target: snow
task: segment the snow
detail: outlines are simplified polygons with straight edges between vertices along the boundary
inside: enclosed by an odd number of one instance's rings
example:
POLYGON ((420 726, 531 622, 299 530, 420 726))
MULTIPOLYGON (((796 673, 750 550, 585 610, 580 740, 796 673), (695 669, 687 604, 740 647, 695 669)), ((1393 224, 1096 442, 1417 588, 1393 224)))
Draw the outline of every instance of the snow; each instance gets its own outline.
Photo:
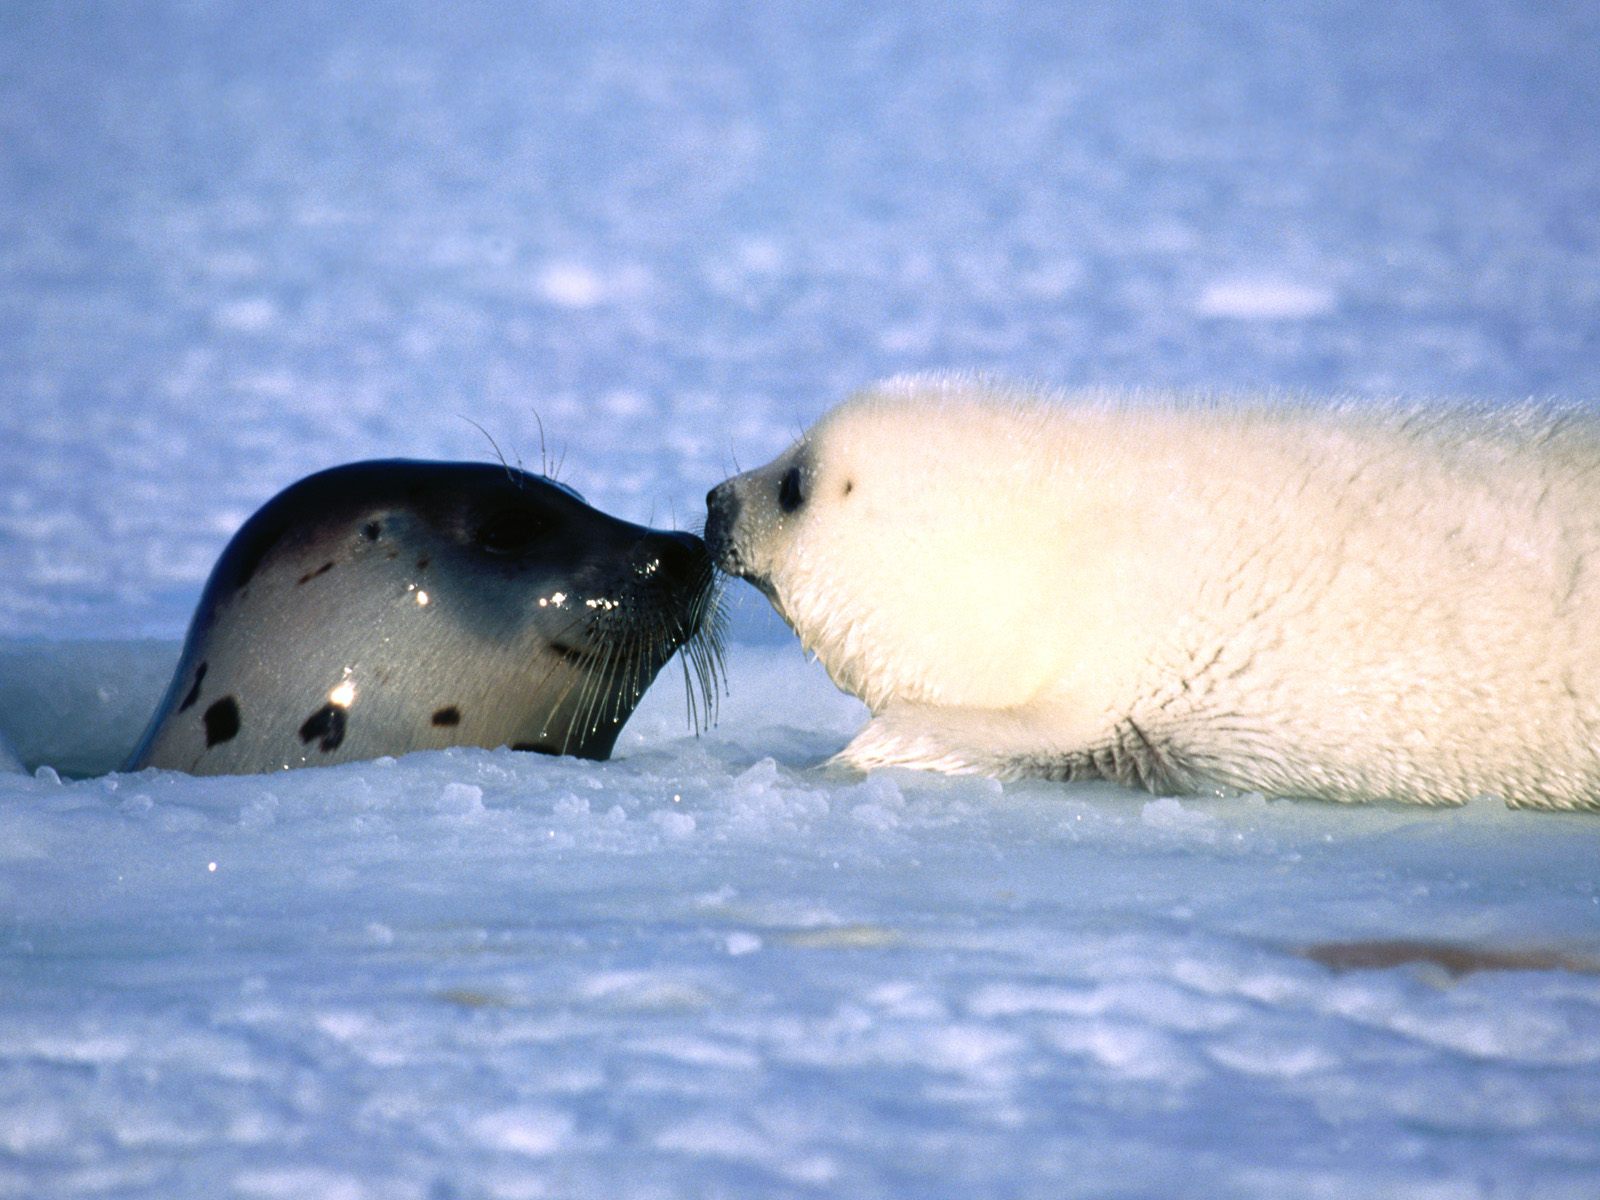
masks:
POLYGON ((1259 280, 1228 280, 1207 285, 1196 303, 1197 312, 1206 316, 1249 320, 1302 319, 1326 315, 1337 307, 1337 297, 1329 290, 1290 281, 1263 279, 1259 280))
POLYGON ((734 590, 729 686, 717 728, 694 737, 670 670, 647 696, 607 764, 465 749, 252 779, 112 774, 161 691, 200 585, 230 531, 279 487, 317 468, 366 456, 494 457, 554 467, 593 502, 630 519, 692 527, 713 482, 765 459, 851 387, 898 371, 950 366, 1054 382, 1503 397, 1600 394, 1600 24, 1585 4, 1230 5, 1222 0, 838 7, 465 3, 303 7, 278 0, 145 0, 132 5, 5 5, 0 20, 0 1197, 489 1197, 1594 1197, 1600 1183, 1600 821, 1475 803, 1458 810, 1344 809, 1257 797, 1152 798, 1111 788, 834 773, 819 765, 862 721, 748 587, 734 590), (1439 945, 1468 947, 1488 969, 1461 973, 1439 945))

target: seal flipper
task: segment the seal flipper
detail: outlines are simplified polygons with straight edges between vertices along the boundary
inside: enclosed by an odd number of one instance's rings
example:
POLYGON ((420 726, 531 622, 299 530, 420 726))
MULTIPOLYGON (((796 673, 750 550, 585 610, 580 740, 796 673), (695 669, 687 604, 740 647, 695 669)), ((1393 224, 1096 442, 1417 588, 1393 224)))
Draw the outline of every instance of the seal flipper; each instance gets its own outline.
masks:
MULTIPOLYGON (((910 703, 893 703, 874 716, 829 763, 865 772, 877 768, 894 766, 956 774, 984 774, 1007 780, 1049 774, 1057 778, 1096 777, 1096 771, 1050 773, 1041 769, 1046 761, 1057 761, 1057 755, 1040 755, 1041 729, 1053 734, 1062 727, 1047 725, 1033 707, 998 709, 945 707, 910 703)), ((1088 757, 1065 750, 1060 759, 1088 757)), ((1086 727, 1084 741, 1092 740, 1086 727)))
POLYGON ((1063 712, 1059 706, 1029 705, 1006 709, 954 708, 902 703, 890 705, 874 717, 828 764, 863 771, 893 766, 955 774, 981 774, 1004 780, 1043 778, 1060 781, 1103 779, 1162 795, 1194 791, 1201 780, 1175 753, 1129 719, 1106 714, 1094 719, 1063 712))

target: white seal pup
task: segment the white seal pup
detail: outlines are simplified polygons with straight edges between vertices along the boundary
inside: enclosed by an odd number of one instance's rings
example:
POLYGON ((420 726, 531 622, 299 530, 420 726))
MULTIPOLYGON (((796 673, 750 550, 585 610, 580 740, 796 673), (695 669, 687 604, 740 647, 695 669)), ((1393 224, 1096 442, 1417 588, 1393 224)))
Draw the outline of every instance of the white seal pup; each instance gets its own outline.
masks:
POLYGON ((1600 809, 1600 420, 1580 409, 1548 406, 1442 407, 1139 395, 1038 393, 962 378, 925 376, 891 379, 833 410, 771 464, 730 479, 709 493, 706 538, 721 568, 756 583, 840 687, 864 699, 874 716, 838 759, 861 770, 888 764, 998 777, 1104 778, 1172 794, 1218 787, 1342 801, 1381 799, 1452 805, 1489 793, 1516 807, 1600 809))
POLYGON ((633 526, 590 507, 571 488, 539 476, 487 464, 389 460, 344 465, 310 476, 280 493, 247 521, 226 547, 204 590, 172 682, 127 769, 155 766, 200 774, 247 773, 340 762, 452 745, 499 746, 604 759, 650 681, 680 647, 697 678, 690 691, 691 711, 707 711, 714 700, 716 640, 706 613, 714 598, 712 564, 698 536, 633 526))

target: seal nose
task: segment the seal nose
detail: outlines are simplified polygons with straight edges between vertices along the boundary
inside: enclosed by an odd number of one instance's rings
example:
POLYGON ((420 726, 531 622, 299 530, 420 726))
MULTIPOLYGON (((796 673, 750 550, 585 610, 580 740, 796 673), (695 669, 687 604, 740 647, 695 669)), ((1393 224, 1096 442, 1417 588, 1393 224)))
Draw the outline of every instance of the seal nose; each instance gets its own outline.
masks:
POLYGON ((698 537, 686 531, 658 532, 652 540, 651 552, 665 578, 677 581, 693 581, 708 573, 711 563, 705 543, 698 537))
POLYGON ((694 534, 678 531, 653 531, 641 544, 642 557, 635 569, 648 594, 675 615, 685 638, 699 626, 705 598, 715 582, 712 563, 704 542, 694 534))
POLYGON ((705 527, 705 539, 713 561, 726 567, 732 560, 732 529, 738 514, 739 503, 732 486, 732 481, 726 481, 709 491, 706 498, 707 510, 707 519, 705 527))

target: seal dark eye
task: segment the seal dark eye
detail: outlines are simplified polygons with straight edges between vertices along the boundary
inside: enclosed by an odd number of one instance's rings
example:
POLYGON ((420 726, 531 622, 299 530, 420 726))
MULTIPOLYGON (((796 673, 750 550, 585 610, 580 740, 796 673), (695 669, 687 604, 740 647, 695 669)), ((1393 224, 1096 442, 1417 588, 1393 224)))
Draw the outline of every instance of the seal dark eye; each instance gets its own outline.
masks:
POLYGON ((474 536, 475 545, 492 554, 509 556, 523 552, 544 536, 548 529, 548 522, 542 514, 530 508, 504 509, 488 517, 479 527, 474 536))
POLYGON ((785 473, 780 482, 778 494, 779 505, 783 512, 792 513, 803 504, 804 498, 800 468, 796 466, 791 468, 785 473))

